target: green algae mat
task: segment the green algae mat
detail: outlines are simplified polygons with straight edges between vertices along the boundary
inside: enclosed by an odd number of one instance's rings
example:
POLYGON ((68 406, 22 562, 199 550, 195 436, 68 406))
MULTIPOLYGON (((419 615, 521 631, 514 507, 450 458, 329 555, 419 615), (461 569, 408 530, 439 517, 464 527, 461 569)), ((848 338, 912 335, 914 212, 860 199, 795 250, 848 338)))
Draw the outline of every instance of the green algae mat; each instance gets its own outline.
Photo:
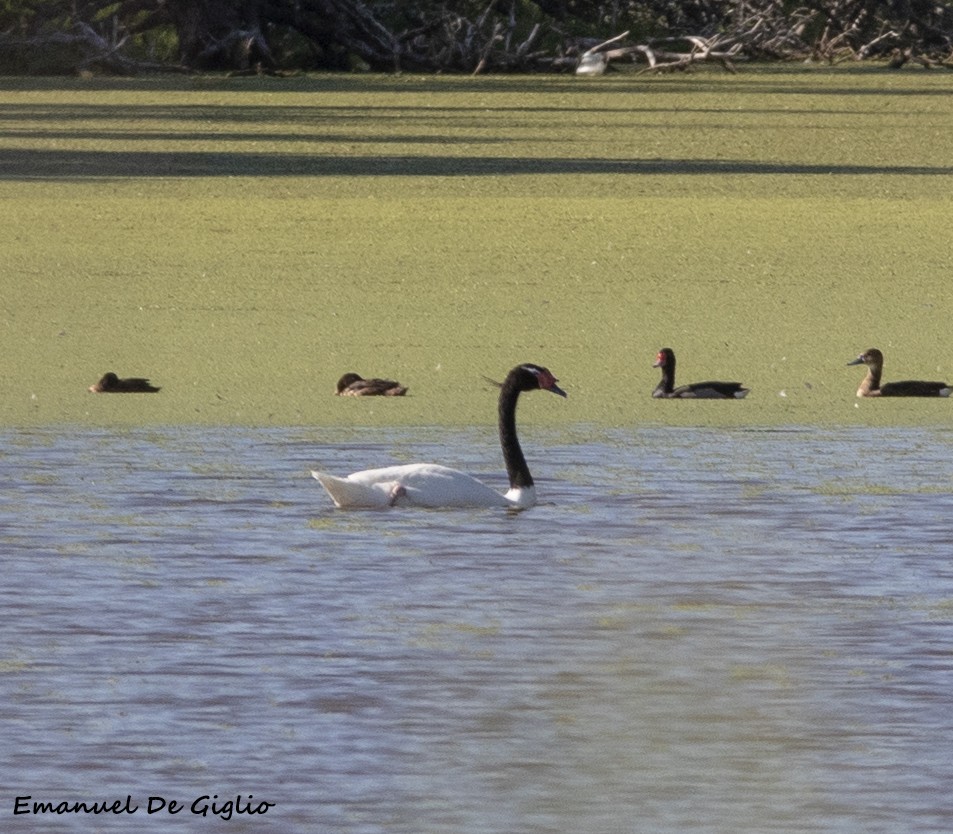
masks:
POLYGON ((657 77, 620 73, 596 79, 553 77, 308 76, 290 79, 0 79, 0 339, 0 426, 200 424, 281 425, 493 425, 495 391, 488 382, 523 360, 546 365, 558 376, 570 399, 526 397, 522 420, 542 425, 945 425, 953 419, 951 400, 856 400, 862 370, 845 364, 869 346, 886 354, 885 378, 953 379, 953 78, 950 74, 865 68, 750 68, 737 75, 708 72, 657 77), (743 402, 655 401, 653 358, 663 345, 676 349, 680 383, 715 378, 743 381, 752 391, 743 402), (344 371, 399 379, 411 392, 403 399, 347 399, 333 396, 334 382, 344 371), (151 395, 94 395, 86 389, 107 371, 149 378, 163 390, 151 395))

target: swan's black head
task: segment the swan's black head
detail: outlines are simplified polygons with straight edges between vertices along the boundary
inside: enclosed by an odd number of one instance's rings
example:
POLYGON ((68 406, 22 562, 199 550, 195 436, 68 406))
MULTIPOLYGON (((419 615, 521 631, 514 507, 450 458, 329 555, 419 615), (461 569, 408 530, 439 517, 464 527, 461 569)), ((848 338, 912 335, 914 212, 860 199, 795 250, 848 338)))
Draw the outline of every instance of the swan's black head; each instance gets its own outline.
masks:
POLYGON ((515 383, 520 391, 526 391, 538 389, 546 390, 564 397, 569 396, 556 384, 558 380, 547 368, 531 363, 525 363, 514 368, 510 373, 507 380, 515 383))
POLYGON ((674 368, 675 362, 675 355, 673 349, 665 347, 658 352, 655 362, 653 363, 653 367, 674 368))

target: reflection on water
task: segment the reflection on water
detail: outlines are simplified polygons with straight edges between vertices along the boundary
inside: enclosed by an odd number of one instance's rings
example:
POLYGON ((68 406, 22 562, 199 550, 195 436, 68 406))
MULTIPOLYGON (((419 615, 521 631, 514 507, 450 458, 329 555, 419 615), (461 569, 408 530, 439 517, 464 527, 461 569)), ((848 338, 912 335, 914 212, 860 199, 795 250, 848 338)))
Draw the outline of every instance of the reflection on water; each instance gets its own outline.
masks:
POLYGON ((953 509, 953 433, 937 430, 589 430, 581 428, 526 439, 543 504, 521 515, 490 511, 336 511, 307 471, 318 464, 332 473, 420 458, 452 463, 502 487, 498 448, 491 432, 270 430, 5 431, 0 456, 0 545, 5 560, 0 629, 0 772, 5 831, 130 831, 128 815, 12 815, 14 797, 91 802, 134 797, 136 830, 167 830, 168 814, 146 815, 149 796, 185 803, 203 795, 276 803, 264 817, 233 814, 229 831, 510 834, 514 832, 921 832, 950 830, 953 811, 953 565, 949 522, 953 509))

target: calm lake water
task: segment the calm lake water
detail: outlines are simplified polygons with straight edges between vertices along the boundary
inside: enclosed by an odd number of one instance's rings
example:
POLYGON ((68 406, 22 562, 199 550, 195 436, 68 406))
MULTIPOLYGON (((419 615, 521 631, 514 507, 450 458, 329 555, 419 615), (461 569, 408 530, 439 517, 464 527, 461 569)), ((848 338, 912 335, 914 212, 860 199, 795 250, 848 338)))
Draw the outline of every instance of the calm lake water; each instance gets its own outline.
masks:
POLYGON ((318 465, 333 473, 425 458, 454 465, 503 486, 499 450, 491 430, 152 429, 3 431, 0 459, 0 538, 4 567, 0 629, 0 815, 3 831, 262 831, 343 834, 581 834, 721 832, 950 832, 953 824, 953 432, 943 429, 615 430, 577 426, 567 430, 523 429, 542 504, 523 514, 489 511, 337 511, 307 470, 318 465), (131 802, 136 814, 13 814, 16 796, 49 802, 131 802), (234 814, 228 822, 193 815, 192 802, 206 795, 224 803, 238 794, 246 804, 273 803, 265 815, 234 814))

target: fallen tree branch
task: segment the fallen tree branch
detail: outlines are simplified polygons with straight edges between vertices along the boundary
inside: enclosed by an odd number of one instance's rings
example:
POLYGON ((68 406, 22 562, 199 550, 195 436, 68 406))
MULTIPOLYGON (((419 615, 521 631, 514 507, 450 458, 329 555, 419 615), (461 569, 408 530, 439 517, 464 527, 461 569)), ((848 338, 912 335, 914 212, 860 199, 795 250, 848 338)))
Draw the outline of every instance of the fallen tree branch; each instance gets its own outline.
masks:
POLYGON ((648 66, 640 72, 661 72, 685 69, 698 62, 717 61, 729 72, 737 72, 731 60, 738 58, 742 46, 736 43, 727 50, 721 48, 724 44, 720 37, 706 38, 699 36, 689 36, 678 38, 663 38, 648 43, 610 49, 606 48, 626 37, 630 33, 626 32, 609 40, 600 43, 582 53, 575 70, 577 75, 602 75, 613 60, 626 59, 634 61, 640 56, 645 60, 648 66), (677 52, 666 49, 658 49, 658 45, 684 43, 691 45, 688 51, 677 52))

